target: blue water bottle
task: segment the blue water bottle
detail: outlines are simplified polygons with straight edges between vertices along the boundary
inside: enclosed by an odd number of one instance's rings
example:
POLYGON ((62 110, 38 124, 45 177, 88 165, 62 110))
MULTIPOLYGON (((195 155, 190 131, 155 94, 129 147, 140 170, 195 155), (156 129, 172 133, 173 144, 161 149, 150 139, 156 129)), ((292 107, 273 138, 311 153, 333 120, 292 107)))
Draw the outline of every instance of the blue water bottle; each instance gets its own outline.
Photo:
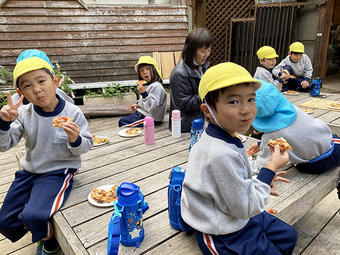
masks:
POLYGON ((202 119, 195 119, 192 121, 191 134, 191 138, 190 142, 189 151, 190 151, 194 144, 198 141, 201 136, 203 132, 203 127, 204 123, 202 119))
POLYGON ((126 246, 134 246, 139 247, 144 238, 143 215, 148 208, 148 203, 144 201, 144 196, 140 190, 140 187, 132 183, 124 182, 117 189, 118 202, 114 202, 114 207, 115 211, 111 218, 109 226, 108 238, 108 242, 107 255, 114 255, 118 254, 119 245, 119 241, 126 246))
POLYGON ((320 89, 322 86, 322 79, 318 77, 314 78, 311 90, 310 91, 310 95, 313 96, 319 96, 320 94, 320 89))

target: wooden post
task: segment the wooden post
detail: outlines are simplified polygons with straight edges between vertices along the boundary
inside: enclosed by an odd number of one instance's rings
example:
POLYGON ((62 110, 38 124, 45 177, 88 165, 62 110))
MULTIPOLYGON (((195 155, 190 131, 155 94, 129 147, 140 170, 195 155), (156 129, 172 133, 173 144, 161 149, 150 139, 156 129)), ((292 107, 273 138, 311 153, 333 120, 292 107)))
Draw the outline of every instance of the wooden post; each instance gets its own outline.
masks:
POLYGON ((334 6, 335 0, 328 0, 324 4, 320 6, 320 15, 317 33, 314 53, 313 66, 314 71, 313 74, 314 77, 319 77, 324 78, 327 70, 327 53, 329 41, 331 22, 332 24, 332 15, 334 10, 334 6))

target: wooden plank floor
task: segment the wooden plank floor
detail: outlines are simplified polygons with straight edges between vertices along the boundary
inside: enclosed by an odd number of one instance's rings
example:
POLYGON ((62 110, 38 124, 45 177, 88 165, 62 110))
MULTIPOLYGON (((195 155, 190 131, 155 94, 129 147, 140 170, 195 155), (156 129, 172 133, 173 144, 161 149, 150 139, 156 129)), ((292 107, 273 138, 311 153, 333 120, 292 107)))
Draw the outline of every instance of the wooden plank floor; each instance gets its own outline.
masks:
MULTIPOLYGON (((293 254, 313 255, 318 254, 340 254, 340 214, 340 204, 335 191, 324 199, 305 216, 293 225, 298 232, 298 242, 293 254)), ((91 182, 100 185, 101 172, 100 168, 110 167, 114 171, 130 171, 131 178, 139 174, 138 165, 143 164, 143 154, 146 147, 139 145, 143 137, 139 137, 127 141, 124 137, 113 145, 95 148, 94 153, 82 155, 83 165, 87 170, 81 173, 82 177, 81 181, 76 181, 74 187, 83 191, 87 197, 89 187, 87 183, 91 182), (124 164, 127 151, 136 159, 136 165, 124 164), (90 159, 100 157, 95 161, 90 159)), ((163 200, 162 204, 156 203, 158 196, 166 196, 166 186, 168 182, 168 169, 164 169, 152 177, 152 183, 158 183, 159 187, 147 188, 151 178, 145 179, 141 175, 137 184, 143 187, 142 192, 149 195, 147 199, 150 205, 149 214, 153 211, 162 211, 158 215, 152 218, 152 222, 147 220, 148 214, 145 215, 145 229, 156 228, 160 225, 168 224, 166 207, 168 202, 163 200), (157 191, 150 194, 151 189, 157 191)), ((158 159, 153 164, 162 169, 163 161, 171 160, 179 165, 186 161, 189 138, 188 133, 175 143, 172 143, 166 123, 157 129, 156 138, 159 142, 148 150, 153 150, 158 159), (183 147, 182 152, 164 158, 174 145, 183 147), (163 148, 164 143, 167 147, 163 148)), ((67 214, 73 210, 80 210, 86 207, 86 213, 80 214, 75 218, 69 219, 69 224, 75 227, 75 231, 79 231, 86 242, 86 246, 91 246, 94 254, 96 249, 96 233, 91 233, 91 228, 82 230, 81 223, 87 221, 93 215, 98 213, 99 208, 85 206, 87 202, 80 202, 76 206, 68 207, 72 202, 80 198, 70 196, 70 201, 66 202, 63 212, 67 214)), ((18 146, 5 153, 0 153, 0 207, 17 168, 15 153, 23 148, 23 142, 18 146)), ((28 255, 35 254, 36 245, 31 243, 31 235, 28 234, 14 245, 7 239, 0 235, 0 254, 17 254, 28 255)), ((94 134, 110 136, 118 131, 117 124, 118 118, 98 118, 89 120, 90 131, 94 134)), ((145 249, 145 254, 170 254, 186 234, 173 231, 171 241, 163 243, 151 252, 145 249)), ((335 118, 333 112, 327 113, 320 111, 314 111, 313 116, 326 120, 339 121, 339 119, 335 118)), ((101 224, 107 221, 111 209, 100 208, 102 214, 94 224, 101 224)), ((186 250, 192 254, 194 249, 200 254, 199 250, 195 247, 182 247, 180 254, 185 254, 186 250)), ((307 98, 298 96, 289 100, 296 104, 304 102, 307 98)), ((128 254, 132 251, 122 248, 120 254, 128 254)), ((339 100, 339 96, 331 100, 339 100)), ((159 229, 160 237, 163 229, 159 229)), ((120 172, 115 172, 117 178, 120 172)), ((127 178, 125 174, 120 178, 127 178)), ((99 255, 104 254, 100 251, 99 255)), ((100 236, 99 240, 104 237, 100 236)))

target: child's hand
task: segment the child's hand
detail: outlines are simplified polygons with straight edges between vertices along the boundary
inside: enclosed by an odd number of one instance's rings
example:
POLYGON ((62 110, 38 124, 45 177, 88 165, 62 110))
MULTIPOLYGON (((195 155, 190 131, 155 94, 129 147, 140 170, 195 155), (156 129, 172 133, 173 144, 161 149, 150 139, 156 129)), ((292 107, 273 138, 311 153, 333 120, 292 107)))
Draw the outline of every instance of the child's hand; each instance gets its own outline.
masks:
POLYGON ((139 105, 136 104, 131 104, 133 105, 129 105, 127 109, 130 110, 137 110, 137 106, 139 105))
POLYGON ((289 79, 289 74, 285 73, 287 72, 282 72, 281 77, 279 77, 283 80, 282 81, 288 80, 286 79, 289 79))
POLYGON ((137 89, 140 94, 144 93, 146 91, 144 85, 140 84, 137 84, 137 89))
POLYGON ((307 88, 309 85, 309 83, 305 80, 301 82, 302 89, 303 88, 307 88))
POLYGON ((25 96, 21 95, 18 101, 14 104, 13 103, 12 98, 10 92, 7 92, 7 100, 8 104, 1 108, 0 113, 0 118, 4 121, 11 122, 17 119, 18 117, 18 109, 22 102, 25 96))
POLYGON ((73 143, 76 141, 80 133, 80 129, 78 125, 76 123, 72 122, 67 122, 69 123, 65 123, 63 127, 65 133, 67 134, 68 138, 68 142, 73 143))
POLYGON ((247 151, 248 155, 252 155, 260 151, 260 149, 257 143, 255 144, 253 144, 247 151))
POLYGON ((275 190, 274 183, 277 181, 282 181, 287 183, 291 182, 287 179, 279 176, 286 174, 286 171, 279 171, 281 172, 277 172, 274 177, 270 185, 271 189, 271 190, 270 194, 274 196, 279 196, 279 192, 278 194, 275 190))
POLYGON ((271 148, 272 155, 271 156, 270 160, 266 163, 265 167, 275 172, 283 167, 288 163, 289 159, 288 151, 286 151, 280 152, 280 148, 279 145, 275 145, 274 150, 271 148))

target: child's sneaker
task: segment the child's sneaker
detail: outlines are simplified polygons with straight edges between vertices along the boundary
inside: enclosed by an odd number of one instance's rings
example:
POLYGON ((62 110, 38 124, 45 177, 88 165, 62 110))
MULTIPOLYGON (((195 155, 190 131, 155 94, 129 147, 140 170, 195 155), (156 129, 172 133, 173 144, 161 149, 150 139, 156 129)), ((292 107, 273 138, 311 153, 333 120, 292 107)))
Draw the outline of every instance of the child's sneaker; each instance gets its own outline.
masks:
POLYGON ((60 249, 60 248, 59 244, 54 236, 52 238, 46 241, 42 241, 43 245, 41 253, 41 255, 57 255, 57 254, 60 249))

